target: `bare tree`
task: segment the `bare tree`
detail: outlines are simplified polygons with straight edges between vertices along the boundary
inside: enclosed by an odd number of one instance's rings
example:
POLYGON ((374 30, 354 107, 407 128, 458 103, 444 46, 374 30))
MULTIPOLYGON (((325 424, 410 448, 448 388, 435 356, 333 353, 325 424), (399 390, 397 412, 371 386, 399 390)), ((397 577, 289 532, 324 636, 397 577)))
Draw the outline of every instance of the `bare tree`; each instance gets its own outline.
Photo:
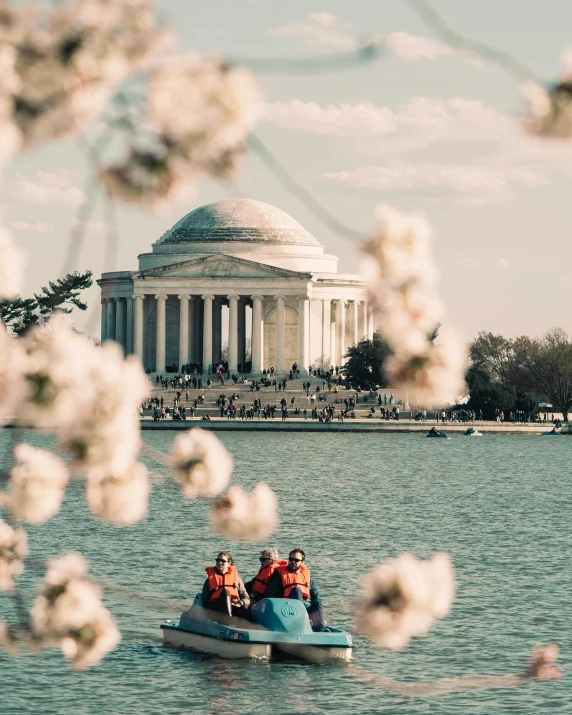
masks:
POLYGON ((528 376, 531 386, 538 392, 543 394, 550 402, 554 409, 561 412, 565 421, 567 421, 569 412, 572 407, 572 345, 566 332, 560 328, 556 328, 547 332, 542 338, 530 341, 530 348, 528 358, 525 363, 528 376))

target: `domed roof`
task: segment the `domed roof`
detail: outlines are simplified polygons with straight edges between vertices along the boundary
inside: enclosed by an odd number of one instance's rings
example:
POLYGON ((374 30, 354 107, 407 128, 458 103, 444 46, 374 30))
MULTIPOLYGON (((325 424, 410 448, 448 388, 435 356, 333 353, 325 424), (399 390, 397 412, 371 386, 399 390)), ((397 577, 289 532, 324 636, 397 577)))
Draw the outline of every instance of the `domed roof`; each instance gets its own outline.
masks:
POLYGON ((212 242, 269 243, 295 245, 320 245, 315 238, 294 219, 283 211, 269 204, 254 200, 240 198, 221 200, 195 209, 181 219, 161 237, 160 243, 212 242))

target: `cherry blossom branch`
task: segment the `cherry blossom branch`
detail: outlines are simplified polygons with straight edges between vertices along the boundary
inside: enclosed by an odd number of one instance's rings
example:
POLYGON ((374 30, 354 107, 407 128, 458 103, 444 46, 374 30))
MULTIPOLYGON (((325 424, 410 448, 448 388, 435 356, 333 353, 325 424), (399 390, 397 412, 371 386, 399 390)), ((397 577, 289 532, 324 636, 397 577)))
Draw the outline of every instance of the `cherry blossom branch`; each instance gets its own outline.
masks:
POLYGON ((428 0, 402 0, 432 31, 452 48, 477 54, 481 58, 494 64, 519 81, 528 80, 539 81, 538 76, 529 68, 511 54, 493 47, 483 42, 467 37, 461 33, 449 23, 445 19, 428 0))

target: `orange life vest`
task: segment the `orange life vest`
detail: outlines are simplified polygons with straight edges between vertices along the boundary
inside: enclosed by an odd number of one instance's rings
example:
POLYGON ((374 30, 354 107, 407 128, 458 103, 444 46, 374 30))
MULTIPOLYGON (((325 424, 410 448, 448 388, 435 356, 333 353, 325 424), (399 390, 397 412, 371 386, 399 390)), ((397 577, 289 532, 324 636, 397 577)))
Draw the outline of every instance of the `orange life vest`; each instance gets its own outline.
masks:
POLYGON ((262 598, 264 593, 265 593, 272 576, 278 567, 283 566, 287 566, 288 561, 280 560, 274 562, 268 566, 260 569, 253 582, 252 589, 252 595, 259 599, 262 598))
POLYGON ((277 569, 280 574, 284 591, 284 598, 288 597, 291 591, 295 586, 299 587, 304 598, 310 598, 310 572, 306 565, 302 564, 300 569, 295 572, 290 571, 287 566, 281 566, 277 569))
POLYGON ((231 600, 240 600, 238 589, 238 574, 236 569, 231 565, 228 569, 227 573, 223 575, 214 567, 210 567, 204 568, 208 575, 209 602, 213 601, 219 598, 222 594, 223 589, 229 589, 231 596, 231 600))

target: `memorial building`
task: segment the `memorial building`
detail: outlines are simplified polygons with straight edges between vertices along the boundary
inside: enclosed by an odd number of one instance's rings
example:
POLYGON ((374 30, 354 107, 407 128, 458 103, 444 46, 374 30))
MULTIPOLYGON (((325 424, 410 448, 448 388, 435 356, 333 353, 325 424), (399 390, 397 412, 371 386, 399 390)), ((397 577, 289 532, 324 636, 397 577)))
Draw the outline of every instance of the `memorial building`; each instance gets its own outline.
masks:
POLYGON ((138 255, 138 270, 104 273, 100 280, 102 309, 101 340, 115 339, 128 354, 136 353, 149 371, 161 373, 190 363, 199 364, 203 370, 222 361, 223 350, 227 349, 228 369, 232 372, 251 372, 256 376, 273 365, 279 375, 297 363, 302 374, 309 366, 326 368, 342 364, 347 347, 373 334, 373 317, 360 276, 338 273, 338 258, 325 253, 322 245, 292 217, 274 206, 250 199, 227 199, 200 207, 187 214, 153 244, 152 251, 138 255))

